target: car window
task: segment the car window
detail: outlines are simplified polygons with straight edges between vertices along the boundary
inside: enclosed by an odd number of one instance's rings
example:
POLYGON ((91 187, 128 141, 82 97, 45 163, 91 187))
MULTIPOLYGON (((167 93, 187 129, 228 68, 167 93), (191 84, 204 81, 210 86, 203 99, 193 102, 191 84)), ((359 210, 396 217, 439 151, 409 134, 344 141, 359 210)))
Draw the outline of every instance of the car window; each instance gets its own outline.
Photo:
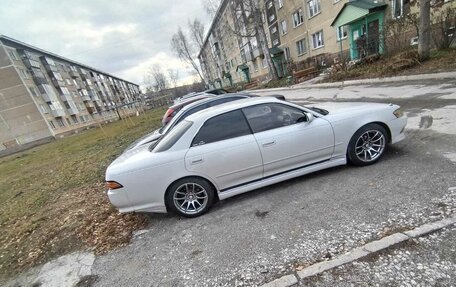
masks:
POLYGON ((160 152, 165 151, 172 147, 180 138, 191 126, 193 123, 189 121, 184 121, 180 123, 166 135, 161 138, 156 144, 152 146, 154 152, 160 152))
POLYGON ((192 142, 192 146, 196 146, 215 142, 237 137, 243 136, 251 133, 250 129, 246 121, 244 116, 240 110, 236 110, 216 116, 206 121, 197 134, 192 142))
POLYGON ((264 104, 247 107, 242 109, 252 129, 255 133, 277 128, 295 124, 306 120, 307 118, 304 112, 296 108, 280 104, 272 103, 267 103, 269 104, 264 104))

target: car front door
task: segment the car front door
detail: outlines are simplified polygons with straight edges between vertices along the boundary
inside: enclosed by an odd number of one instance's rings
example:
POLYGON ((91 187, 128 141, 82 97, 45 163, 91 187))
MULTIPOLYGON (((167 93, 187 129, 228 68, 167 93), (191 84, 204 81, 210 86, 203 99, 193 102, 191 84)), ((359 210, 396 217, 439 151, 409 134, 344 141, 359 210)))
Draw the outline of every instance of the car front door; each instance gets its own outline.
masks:
POLYGON ((262 154, 264 171, 264 177, 267 177, 289 171, 330 159, 334 149, 334 136, 332 128, 328 121, 317 117, 312 118, 302 110, 295 107, 279 103, 267 103, 244 108, 243 111, 253 131, 262 154))
POLYGON ((185 160, 186 168, 195 174, 212 179, 217 185, 220 191, 248 182, 261 179, 263 170, 263 165, 260 151, 256 140, 252 133, 244 116, 240 110, 235 110, 213 117, 205 122, 199 130, 193 140, 190 148, 186 155, 185 160))

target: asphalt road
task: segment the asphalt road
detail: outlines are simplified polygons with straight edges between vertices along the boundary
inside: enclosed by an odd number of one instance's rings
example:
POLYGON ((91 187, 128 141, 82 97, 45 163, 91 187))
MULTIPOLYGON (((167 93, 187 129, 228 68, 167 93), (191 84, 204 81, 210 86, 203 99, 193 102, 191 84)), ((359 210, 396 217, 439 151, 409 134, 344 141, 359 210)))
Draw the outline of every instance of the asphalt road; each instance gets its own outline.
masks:
POLYGON ((333 101, 367 101, 390 102, 401 104, 411 118, 406 140, 390 147, 382 160, 373 166, 358 168, 349 166, 339 167, 301 177, 248 193, 217 203, 207 215, 193 219, 185 219, 170 215, 150 215, 150 227, 147 232, 137 236, 129 246, 95 259, 92 272, 99 277, 94 286, 246 286, 259 285, 303 266, 344 252, 396 230, 413 227, 428 221, 443 217, 455 212, 454 199, 447 189, 456 185, 456 85, 454 81, 382 84, 373 86, 357 86, 329 89, 305 89, 279 92, 291 100, 306 104, 333 101))

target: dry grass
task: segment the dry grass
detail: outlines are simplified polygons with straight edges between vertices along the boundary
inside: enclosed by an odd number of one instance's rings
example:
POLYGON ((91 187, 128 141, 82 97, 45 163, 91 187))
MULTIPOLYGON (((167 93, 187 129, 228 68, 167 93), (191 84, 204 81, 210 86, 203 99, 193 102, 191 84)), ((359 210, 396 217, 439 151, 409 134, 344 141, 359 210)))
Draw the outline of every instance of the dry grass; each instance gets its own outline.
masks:
POLYGON ((415 50, 406 51, 392 57, 383 57, 373 62, 359 64, 346 71, 339 71, 332 74, 330 76, 325 82, 333 82, 337 81, 361 79, 383 77, 387 77, 403 75, 409 75, 441 72, 452 71, 456 71, 456 49, 449 49, 447 50, 443 50, 433 51, 429 60, 421 63, 417 60, 418 56, 415 50))
POLYGON ((120 215, 110 204, 104 192, 103 182, 106 166, 130 143, 143 134, 158 127, 164 110, 158 109, 127 121, 119 121, 103 126, 107 136, 98 128, 94 129, 16 154, 0 159, 0 247, 0 277, 5 277, 59 255, 79 249, 89 247, 99 254, 106 251, 125 244, 129 241, 132 231, 145 226, 147 222, 146 216, 134 214, 120 215))

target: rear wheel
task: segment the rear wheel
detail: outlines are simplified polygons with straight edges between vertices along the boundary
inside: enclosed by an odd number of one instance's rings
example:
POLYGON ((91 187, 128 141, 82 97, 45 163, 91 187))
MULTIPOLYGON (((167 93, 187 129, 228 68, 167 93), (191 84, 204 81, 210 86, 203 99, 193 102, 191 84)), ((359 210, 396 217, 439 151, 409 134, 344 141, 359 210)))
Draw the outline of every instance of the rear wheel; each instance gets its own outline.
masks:
POLYGON ((388 135, 384 127, 380 125, 376 124, 367 124, 359 129, 353 136, 350 141, 348 148, 347 155, 349 161, 353 164, 359 166, 364 166, 372 164, 378 161, 383 155, 386 150, 387 146, 388 139, 388 135))
POLYGON ((208 211, 214 200, 214 195, 215 191, 212 185, 204 179, 193 177, 189 177, 177 181, 169 187, 165 198, 167 205, 173 212, 186 217, 197 217, 208 211))

